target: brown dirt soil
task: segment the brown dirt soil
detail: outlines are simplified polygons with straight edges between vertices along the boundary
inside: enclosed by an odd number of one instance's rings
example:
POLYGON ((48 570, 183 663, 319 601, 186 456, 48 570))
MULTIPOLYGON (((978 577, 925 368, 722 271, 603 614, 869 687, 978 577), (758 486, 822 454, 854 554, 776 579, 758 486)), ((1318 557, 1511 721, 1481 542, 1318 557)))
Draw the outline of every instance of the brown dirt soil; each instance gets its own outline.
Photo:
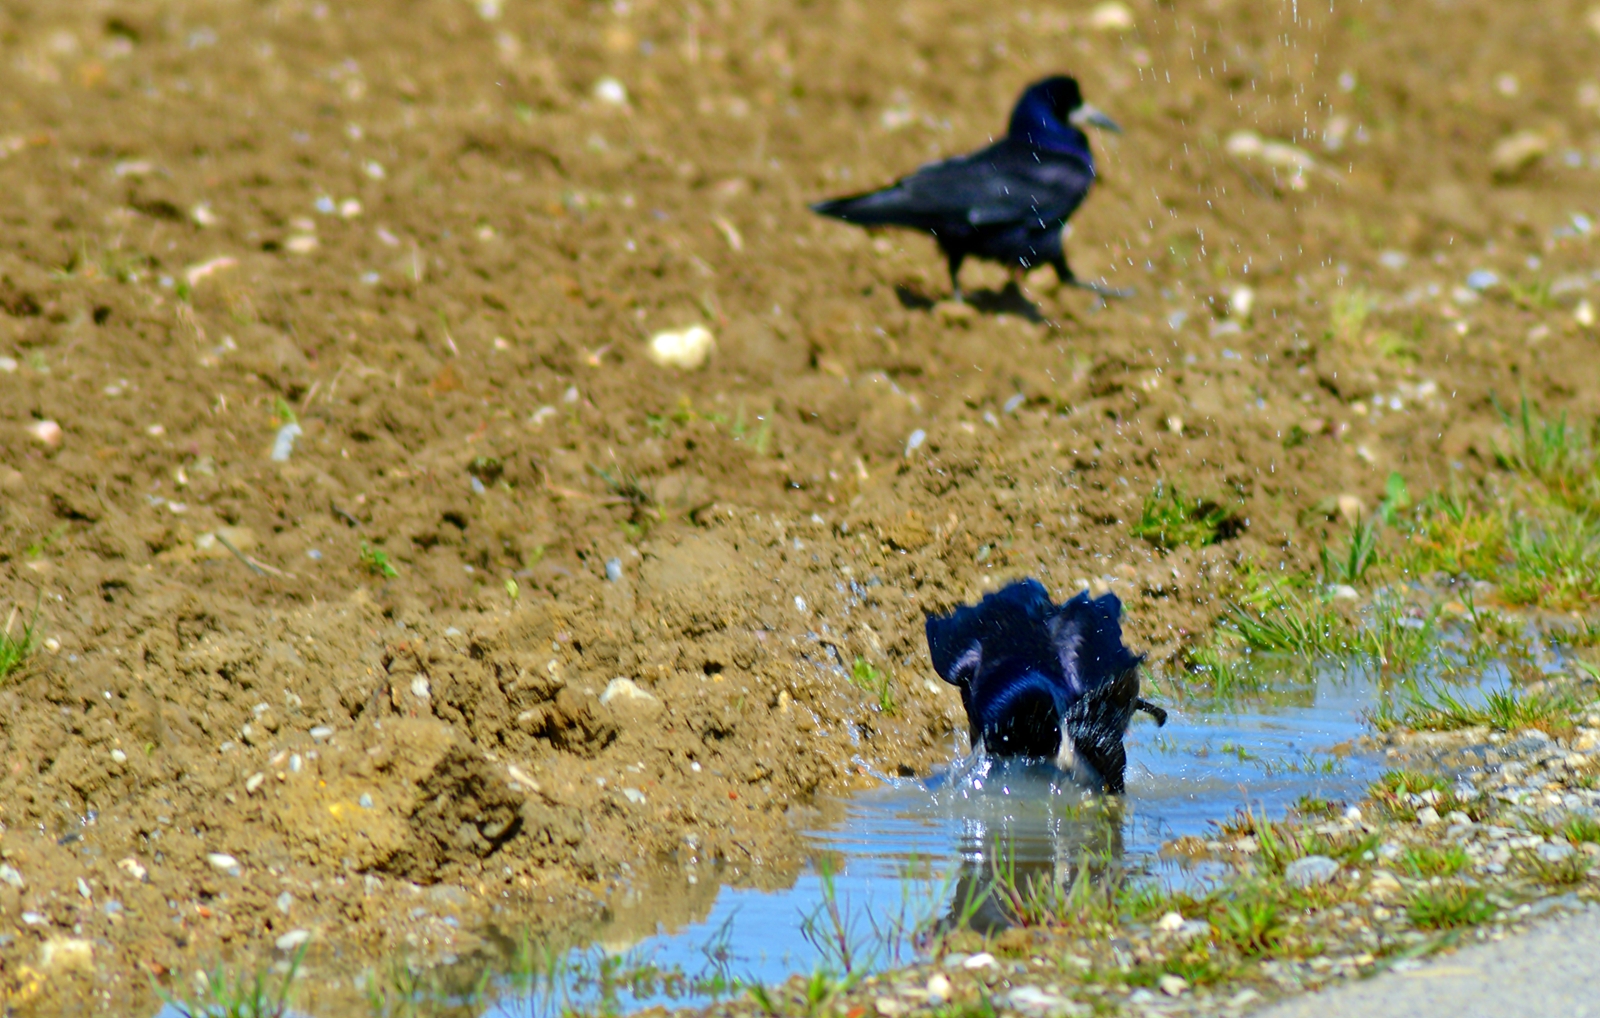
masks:
POLYGON ((44 649, 0 691, 0 854, 19 879, 0 885, 0 985, 20 1010, 126 1010, 147 980, 223 956, 250 959, 296 928, 354 957, 467 950, 484 922, 551 928, 588 917, 633 866, 719 862, 732 882, 784 884, 799 866, 787 811, 892 772, 923 773, 950 756, 963 718, 925 662, 922 616, 1028 573, 1065 595, 1086 582, 1124 597, 1130 643, 1160 664, 1207 626, 1234 559, 1303 562, 1330 521, 1312 508, 1341 493, 1373 503, 1392 469, 1421 492, 1489 463, 1497 420, 1489 397, 1600 410, 1595 334, 1573 322, 1595 255, 1589 236, 1555 231, 1593 205, 1600 154, 1600 41, 1585 2, 1158 3, 1132 0, 1127 30, 1088 4, 730 0, 707 2, 16 0, 0 17, 0 574, 6 605, 39 606, 44 649), (1024 302, 992 265, 967 268, 978 311, 943 304, 943 262, 924 238, 865 233, 809 215, 806 201, 871 185, 992 136, 1024 82, 1071 71, 1127 134, 1096 137, 1102 181, 1074 224, 1074 267, 1139 293, 1109 306, 1036 273, 1024 302), (1212 549, 1165 554, 1129 537, 1128 523, 1159 478, 1240 506, 1244 533, 1212 549), (648 360, 647 337, 696 323, 718 343, 706 369, 678 373, 648 360), (1318 163, 1301 175, 1228 141, 1240 129, 1298 142, 1318 163), (857 659, 892 676, 893 714, 848 680, 857 659), (267 455, 291 413, 303 430, 287 463, 267 455), (1451 297, 1476 267, 1517 285, 1451 297), (1243 283, 1256 293, 1251 314, 1225 318, 1226 296, 1243 283), (597 96, 605 76, 626 87, 621 106, 597 96), (1526 129, 1527 160, 1494 147, 1526 129), (599 696, 622 676, 648 696, 599 696))

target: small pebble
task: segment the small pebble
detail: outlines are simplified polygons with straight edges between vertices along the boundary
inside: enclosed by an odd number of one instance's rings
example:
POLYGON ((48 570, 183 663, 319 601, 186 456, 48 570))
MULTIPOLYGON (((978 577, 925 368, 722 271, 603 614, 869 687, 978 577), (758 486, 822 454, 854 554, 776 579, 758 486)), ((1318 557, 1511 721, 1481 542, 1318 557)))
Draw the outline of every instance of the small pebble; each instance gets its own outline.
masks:
POLYGON ((419 699, 429 699, 431 692, 429 680, 426 677, 418 676, 411 681, 410 687, 412 694, 419 699))
POLYGON ((25 428, 35 440, 49 448, 55 448, 61 444, 63 436, 62 428, 55 421, 46 419, 33 422, 25 428))
POLYGON ((28 925, 48 925, 49 921, 47 917, 40 913, 32 911, 26 911, 21 914, 21 918, 24 923, 28 925))
POLYGON ((327 726, 315 726, 310 729, 308 733, 311 738, 316 742, 322 742, 326 741, 332 737, 334 733, 334 729, 327 726))
POLYGON ((905 449, 905 456, 909 457, 924 444, 927 436, 925 430, 919 428, 913 431, 908 438, 905 449))
POLYGON ((289 892, 285 891, 278 896, 275 902, 276 907, 282 914, 288 914, 295 902, 295 900, 289 892))
POLYGON ((125 764, 128 758, 126 752, 120 749, 112 749, 109 755, 112 761, 118 764, 125 764))
POLYGON ((1181 977, 1170 973, 1161 976, 1158 981, 1158 985, 1162 992, 1168 996, 1175 997, 1180 996, 1189 988, 1189 984, 1181 977))
POLYGON ((987 952, 981 952, 967 958, 962 963, 962 967, 971 970, 995 967, 997 963, 993 955, 987 952))
POLYGON ((309 931, 302 929, 294 929, 278 937, 275 942, 275 946, 279 951, 288 952, 292 951, 311 940, 311 935, 309 931))
POLYGON ((137 881, 144 882, 148 874, 147 869, 135 858, 130 856, 118 861, 116 866, 137 881))
POLYGON ((1584 328, 1592 328, 1596 325, 1597 317, 1594 305, 1588 300, 1584 298, 1577 306, 1574 312, 1574 319, 1578 325, 1584 328))
POLYGON ((274 442, 270 457, 272 461, 283 462, 289 460, 294 448, 295 441, 303 432, 299 423, 291 422, 282 426, 277 433, 274 442))
POLYGON ((1085 21, 1086 26, 1097 31, 1110 32, 1122 32, 1130 30, 1136 25, 1132 11, 1124 4, 1115 0, 1108 0, 1091 9, 1085 21))
POLYGON ((248 777, 245 783, 245 787, 247 794, 254 794, 263 784, 266 776, 264 772, 258 772, 248 777))
POLYGON ((640 790, 625 786, 622 790, 623 794, 628 801, 636 805, 641 805, 645 803, 646 799, 645 795, 640 790))
POLYGON ((1238 286, 1231 293, 1228 300, 1228 316, 1237 319, 1249 319, 1255 302, 1255 292, 1249 286, 1238 286))
POLYGON ((650 358, 660 366, 685 370, 694 370, 704 365, 710 357, 715 347, 714 335, 703 326, 695 325, 679 331, 662 331, 651 338, 648 348, 650 358))
POLYGON ((75 880, 79 895, 86 900, 92 900, 92 890, 84 879, 80 877, 75 880))
POLYGON ((24 888, 25 882, 19 871, 14 867, 8 864, 0 864, 0 880, 9 885, 19 890, 24 888))
POLYGON ((611 582, 618 582, 622 580, 623 576, 623 569, 621 559, 614 557, 607 560, 605 564, 606 578, 611 582))
POLYGON ((284 244, 284 249, 293 254, 307 254, 317 249, 319 242, 315 235, 307 234, 298 234, 288 238, 284 244))
POLYGON ((238 861, 231 855, 224 853, 208 853, 206 858, 212 867, 231 876, 238 876, 242 870, 238 861))
POLYGON ((1341 868, 1338 862, 1326 856, 1314 855, 1294 861, 1285 869, 1285 880, 1291 887, 1304 888, 1321 885, 1331 881, 1341 868))
POLYGON ((1496 286, 1500 281, 1498 276, 1495 272, 1485 269, 1481 269, 1471 272, 1466 278, 1466 285, 1474 291, 1482 292, 1496 286))
POLYGON ((594 96, 603 103, 614 106, 622 106, 628 103, 628 94, 624 85, 616 79, 611 77, 604 77, 597 82, 594 88, 594 96))
POLYGON ((374 801, 370 793, 362 793, 358 800, 359 806, 364 809, 371 809, 374 805, 374 801))

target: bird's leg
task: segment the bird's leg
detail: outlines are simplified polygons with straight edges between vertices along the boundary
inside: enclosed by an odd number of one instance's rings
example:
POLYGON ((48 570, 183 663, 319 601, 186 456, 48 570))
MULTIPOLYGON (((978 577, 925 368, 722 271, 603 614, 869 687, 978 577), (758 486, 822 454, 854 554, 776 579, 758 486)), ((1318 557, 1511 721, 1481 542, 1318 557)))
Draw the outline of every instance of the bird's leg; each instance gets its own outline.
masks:
POLYGON ((1080 279, 1073 272, 1063 256, 1053 264, 1061 284, 1087 290, 1103 298, 1128 298, 1134 296, 1134 290, 1130 288, 1112 288, 1100 283, 1080 279))
POLYGON ((948 265, 952 286, 952 300, 957 303, 965 303, 965 298, 959 280, 959 272, 965 257, 964 253, 947 252, 948 265))

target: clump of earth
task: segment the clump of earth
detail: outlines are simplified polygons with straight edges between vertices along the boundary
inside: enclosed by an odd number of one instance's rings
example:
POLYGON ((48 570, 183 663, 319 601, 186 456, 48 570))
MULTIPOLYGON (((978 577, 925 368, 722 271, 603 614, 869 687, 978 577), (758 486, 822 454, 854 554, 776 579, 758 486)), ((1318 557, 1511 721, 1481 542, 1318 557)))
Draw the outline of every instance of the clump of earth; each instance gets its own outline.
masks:
POLYGON ((1419 493, 1494 471, 1499 398, 1593 415, 1593 201, 1600 156, 1594 35, 1580 6, 1371 4, 1346 13, 1215 0, 1198 5, 720 4, 327 3, 10 3, 0 14, 0 192, 0 577, 14 635, 37 609, 38 652, 0 688, 0 982, 15 1008, 123 1009, 130 990, 311 938, 361 957, 467 951, 487 925, 553 931, 584 923, 636 867, 663 864, 763 887, 791 881, 801 862, 791 812, 890 775, 927 774, 961 749, 961 703, 928 666, 922 619, 1029 574, 1063 597, 1085 586, 1123 598, 1128 642, 1161 670, 1210 627, 1237 562, 1302 565, 1398 472, 1419 493), (994 136, 1023 83, 1064 70, 1128 132, 1095 137, 1101 176, 1068 241, 1075 270, 1137 294, 1110 304, 1035 273, 1017 293, 997 266, 968 267, 969 305, 946 302, 943 261, 923 237, 865 234, 811 216, 808 200, 868 187, 994 136), (1159 548, 1129 533, 1158 481, 1230 507, 1239 524, 1207 547, 1159 548), (695 370, 656 363, 650 337, 697 326, 716 342, 695 370))

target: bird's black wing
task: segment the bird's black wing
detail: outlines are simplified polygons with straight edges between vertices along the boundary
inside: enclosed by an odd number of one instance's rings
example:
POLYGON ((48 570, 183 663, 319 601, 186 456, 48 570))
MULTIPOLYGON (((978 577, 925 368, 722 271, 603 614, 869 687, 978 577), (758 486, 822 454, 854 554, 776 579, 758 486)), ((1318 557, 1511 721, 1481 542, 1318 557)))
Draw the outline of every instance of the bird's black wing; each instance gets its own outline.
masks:
POLYGON ((1049 153, 1006 139, 978 152, 926 165, 889 187, 871 193, 819 203, 814 211, 860 225, 896 225, 937 232, 979 230, 1027 222, 1053 223, 1065 220, 1081 203, 1093 181, 1093 171, 1077 158, 1049 153))

